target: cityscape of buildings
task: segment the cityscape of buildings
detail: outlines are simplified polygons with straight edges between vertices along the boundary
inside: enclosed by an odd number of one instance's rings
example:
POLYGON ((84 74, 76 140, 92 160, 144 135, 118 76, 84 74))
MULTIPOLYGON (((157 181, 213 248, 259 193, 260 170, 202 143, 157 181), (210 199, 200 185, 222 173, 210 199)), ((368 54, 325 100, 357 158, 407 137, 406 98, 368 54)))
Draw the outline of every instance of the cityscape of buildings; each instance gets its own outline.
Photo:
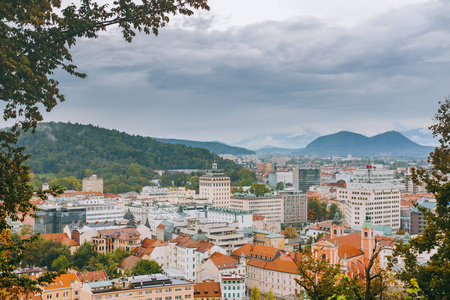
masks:
MULTIPOLYGON (((191 298, 236 299, 247 299, 252 288, 256 286, 262 293, 272 292, 277 299, 296 299, 303 292, 294 280, 299 278, 297 265, 301 257, 301 247, 309 243, 312 250, 327 258, 331 264, 341 264, 342 271, 351 276, 358 274, 365 277, 363 265, 372 255, 375 245, 383 245, 378 260, 383 267, 397 242, 408 240, 410 236, 421 234, 426 225, 424 216, 413 203, 417 203, 430 210, 436 209, 435 199, 410 181, 408 167, 393 168, 383 164, 363 165, 356 162, 341 164, 323 163, 319 165, 288 165, 286 158, 272 157, 268 163, 262 163, 258 157, 230 158, 253 168, 260 183, 272 191, 261 195, 250 194, 249 187, 240 187, 240 192, 231 186, 230 178, 215 163, 199 179, 199 192, 181 187, 160 187, 158 183, 144 187, 140 193, 103 194, 103 179, 95 175, 83 179, 82 191, 69 191, 57 196, 50 196, 47 201, 38 201, 37 219, 11 222, 12 230, 19 233, 24 226, 29 226, 34 233, 40 233, 44 239, 58 241, 69 247, 72 256, 83 243, 90 243, 99 254, 113 253, 119 249, 131 253, 118 265, 124 276, 110 280, 104 270, 97 270, 101 277, 86 281, 85 275, 75 271, 60 276, 53 286, 44 287, 41 299, 108 299, 112 297, 123 299, 187 299, 191 298), (140 260, 154 260, 162 267, 163 273, 134 276, 127 275, 140 260), (328 211, 333 204, 338 210, 333 217, 316 219, 307 202, 313 198, 325 204, 328 211), (295 236, 287 234, 287 228, 294 228, 295 236)), ((45 271, 33 266, 28 266, 38 274, 45 271)))

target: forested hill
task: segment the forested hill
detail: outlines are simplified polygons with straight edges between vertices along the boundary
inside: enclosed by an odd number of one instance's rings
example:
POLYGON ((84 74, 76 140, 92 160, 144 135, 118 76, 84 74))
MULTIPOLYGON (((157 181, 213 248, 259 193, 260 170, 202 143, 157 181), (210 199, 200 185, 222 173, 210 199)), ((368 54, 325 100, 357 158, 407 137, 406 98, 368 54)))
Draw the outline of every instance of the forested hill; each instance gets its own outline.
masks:
POLYGON ((163 143, 152 138, 132 135, 114 130, 110 130, 90 125, 86 125, 66 123, 40 123, 35 134, 27 133, 21 136, 19 144, 27 148, 26 152, 32 155, 28 162, 34 173, 62 173, 73 175, 79 178, 83 176, 85 169, 90 169, 100 175, 104 172, 122 174, 132 162, 150 169, 203 169, 215 159, 221 168, 228 170, 240 168, 230 160, 223 160, 205 149, 188 147, 184 145, 163 143))
POLYGON ((255 154, 255 151, 250 150, 240 147, 231 146, 220 142, 205 142, 188 140, 178 139, 171 139, 155 138, 156 140, 167 143, 176 144, 180 144, 192 147, 204 148, 215 154, 220 154, 243 155, 248 155, 255 154))

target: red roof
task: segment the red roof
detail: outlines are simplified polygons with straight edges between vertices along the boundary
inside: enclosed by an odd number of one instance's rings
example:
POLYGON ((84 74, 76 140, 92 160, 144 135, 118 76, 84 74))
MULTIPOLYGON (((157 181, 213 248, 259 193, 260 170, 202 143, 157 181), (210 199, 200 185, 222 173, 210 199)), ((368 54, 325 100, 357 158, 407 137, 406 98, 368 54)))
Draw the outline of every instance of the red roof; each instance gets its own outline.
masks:
POLYGON ((236 256, 240 257, 242 254, 247 258, 252 258, 265 259, 272 260, 281 255, 285 253, 285 252, 274 247, 264 245, 260 245, 248 243, 233 252, 232 253, 231 255, 236 257, 236 256))
POLYGON ((194 298, 212 298, 216 299, 217 298, 221 298, 221 293, 220 282, 204 282, 200 283, 196 283, 194 287, 194 298))
POLYGON ((176 244, 178 246, 179 246, 187 248, 196 248, 196 251, 204 253, 214 245, 213 243, 204 241, 205 240, 197 241, 193 241, 190 236, 183 235, 180 235, 176 238, 168 241, 176 244))

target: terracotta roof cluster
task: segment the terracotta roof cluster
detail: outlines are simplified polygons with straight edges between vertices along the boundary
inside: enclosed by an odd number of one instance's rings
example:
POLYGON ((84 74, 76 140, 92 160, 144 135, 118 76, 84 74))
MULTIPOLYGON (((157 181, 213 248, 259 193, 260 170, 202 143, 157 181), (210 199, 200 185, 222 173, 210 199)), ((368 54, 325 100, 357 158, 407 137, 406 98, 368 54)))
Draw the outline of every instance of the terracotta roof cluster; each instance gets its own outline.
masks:
POLYGON ((213 243, 204 241, 205 240, 195 241, 191 240, 191 237, 186 235, 180 235, 176 238, 171 240, 169 240, 169 242, 174 243, 178 246, 184 247, 187 248, 196 248, 196 251, 204 253, 205 252, 209 249, 213 247, 214 245, 213 243))
POLYGON ((227 255, 222 254, 218 252, 216 252, 212 254, 209 259, 210 260, 216 265, 218 269, 223 269, 234 268, 239 265, 238 264, 236 260, 231 257, 227 255))
POLYGON ((108 276, 104 270, 100 271, 90 272, 81 273, 78 273, 76 274, 78 278, 82 283, 89 282, 104 281, 109 279, 108 276))
POLYGON ((121 228, 117 229, 99 230, 98 233, 100 237, 110 237, 121 240, 139 240, 140 236, 140 233, 134 228, 121 228))
MULTIPOLYGON (((79 244, 73 240, 69 238, 67 234, 65 233, 55 233, 53 234, 42 234, 41 236, 45 239, 60 242, 65 245, 69 247, 79 246, 79 244)), ((26 240, 30 238, 32 236, 30 235, 26 235, 21 237, 22 240, 26 240)))
POLYGON ((434 199, 434 197, 435 197, 433 193, 423 193, 421 194, 410 194, 402 195, 401 204, 402 205, 412 205, 419 200, 423 198, 429 198, 434 199))
POLYGON ((273 260, 282 255, 286 253, 285 252, 274 247, 264 245, 260 245, 248 243, 236 250, 231 254, 235 259, 240 257, 242 255, 247 258, 254 258, 273 261, 273 260))
POLYGON ((301 258, 301 253, 290 253, 278 257, 272 261, 265 261, 253 258, 249 260, 248 265, 256 267, 267 270, 271 270, 279 272, 295 274, 298 274, 298 266, 297 268, 298 263, 301 258))
POLYGON ((220 282, 204 282, 200 283, 196 283, 194 287, 194 298, 208 298, 212 297, 217 298, 221 298, 221 293, 220 282))

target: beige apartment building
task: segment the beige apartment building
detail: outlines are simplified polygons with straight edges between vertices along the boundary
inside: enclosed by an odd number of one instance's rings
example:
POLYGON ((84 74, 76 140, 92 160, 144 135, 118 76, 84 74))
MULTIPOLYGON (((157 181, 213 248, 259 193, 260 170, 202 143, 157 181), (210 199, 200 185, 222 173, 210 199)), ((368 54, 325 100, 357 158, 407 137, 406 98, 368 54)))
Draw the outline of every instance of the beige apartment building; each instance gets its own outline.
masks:
POLYGON ((90 177, 86 178, 83 178, 82 187, 82 191, 85 192, 99 192, 103 194, 103 180, 102 178, 98 178, 95 174, 90 177))
POLYGON ((246 211, 251 211, 253 215, 265 217, 266 227, 267 230, 275 232, 280 232, 281 228, 281 224, 284 220, 284 201, 283 196, 269 196, 265 197, 230 197, 230 208, 235 209, 246 211))
POLYGON ((194 283, 190 282, 186 280, 170 278, 162 274, 146 275, 120 278, 116 280, 95 282, 83 284, 80 294, 82 299, 91 300, 114 299, 141 299, 164 300, 182 300, 194 298, 194 283))
POLYGON ((215 207, 229 208, 230 202, 230 178, 224 174, 222 170, 217 169, 217 163, 212 163, 212 169, 207 171, 205 175, 199 178, 199 194, 200 198, 204 198, 209 200, 215 207))

